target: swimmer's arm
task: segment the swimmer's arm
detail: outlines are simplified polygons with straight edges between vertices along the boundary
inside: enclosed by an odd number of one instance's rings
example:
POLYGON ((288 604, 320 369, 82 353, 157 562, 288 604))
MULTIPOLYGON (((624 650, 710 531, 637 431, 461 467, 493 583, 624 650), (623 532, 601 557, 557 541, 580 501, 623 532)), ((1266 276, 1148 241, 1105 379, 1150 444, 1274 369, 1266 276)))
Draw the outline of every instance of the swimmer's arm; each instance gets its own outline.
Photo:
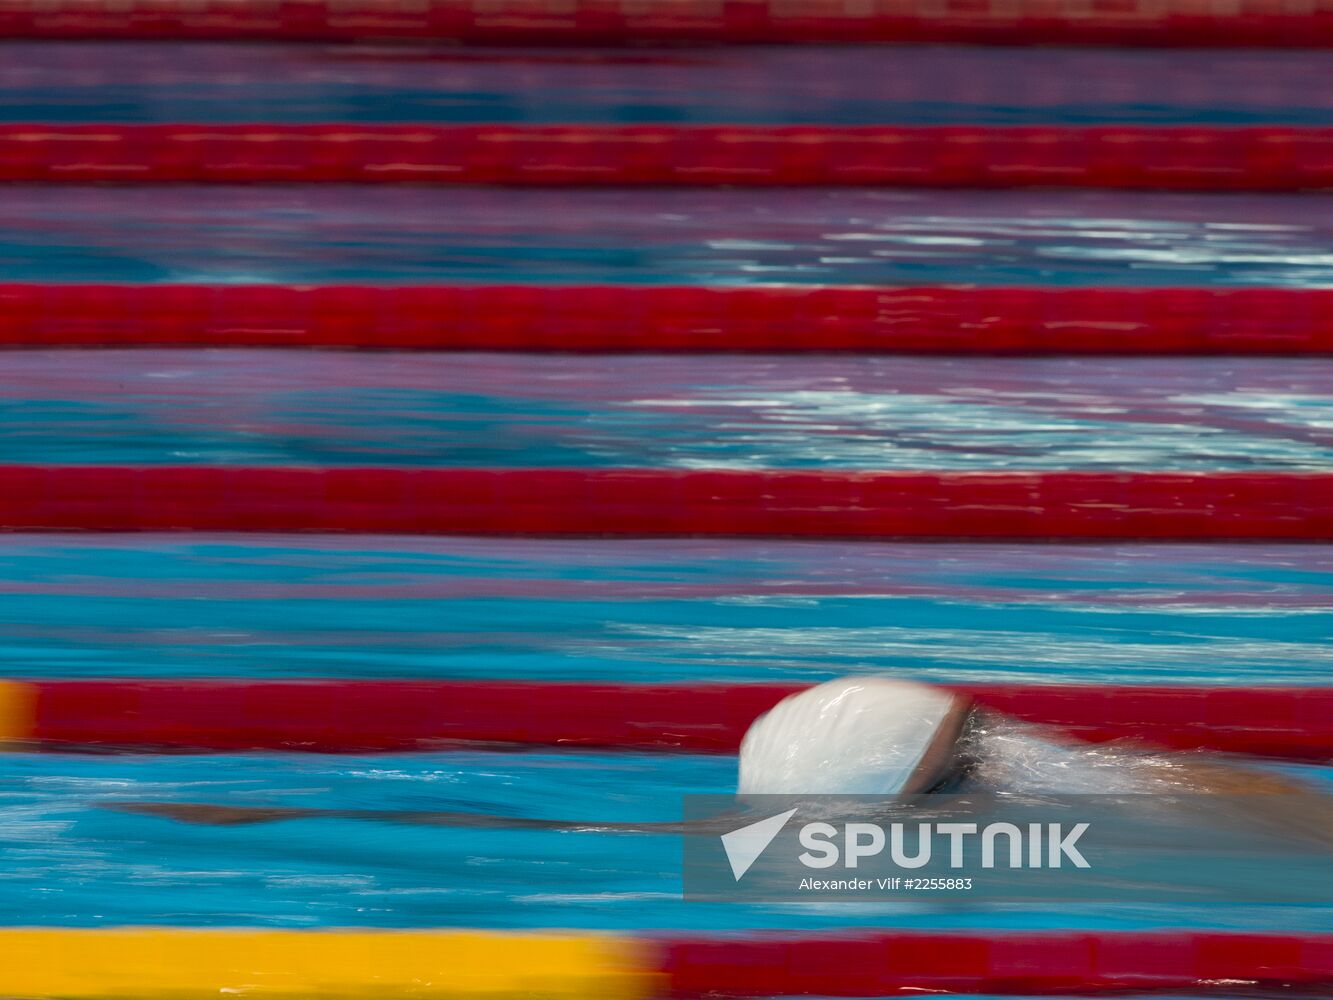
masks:
POLYGON ((1295 838, 1326 848, 1333 847, 1333 798, 1302 781, 1258 769, 1212 760, 1177 759, 1161 759, 1148 765, 1158 778, 1169 784, 1177 784, 1183 793, 1208 795, 1220 802, 1229 797, 1235 797, 1237 818, 1247 822, 1254 828, 1295 838))
POLYGON ((1253 768, 1212 760, 1178 759, 1157 760, 1147 765, 1155 777, 1169 784, 1177 784, 1182 791, 1224 795, 1280 794, 1309 794, 1311 789, 1303 783, 1253 768))

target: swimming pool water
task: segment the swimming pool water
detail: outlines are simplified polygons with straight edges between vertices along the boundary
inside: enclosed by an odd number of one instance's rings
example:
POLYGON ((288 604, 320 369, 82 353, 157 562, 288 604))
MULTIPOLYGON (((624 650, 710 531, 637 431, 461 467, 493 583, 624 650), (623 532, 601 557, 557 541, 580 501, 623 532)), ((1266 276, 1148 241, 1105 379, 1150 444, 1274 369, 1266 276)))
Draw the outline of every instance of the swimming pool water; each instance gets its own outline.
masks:
POLYGON ((1006 470, 1011 469, 1321 469, 1333 462, 1333 367, 1308 359, 1070 359, 688 356, 613 357, 503 354, 344 353, 261 350, 111 350, 86 352, 30 351, 7 356, 0 373, 0 462, 475 466, 1006 470))
POLYGON ((995 545, 669 540, 636 541, 198 536, 0 535, 0 652, 10 676, 516 677, 549 680, 822 680, 843 673, 886 671, 938 679, 1169 683, 1319 683, 1329 675, 1333 555, 1318 545, 995 545))
POLYGON ((911 284, 1332 287, 1333 283, 1333 194, 1257 195, 1075 191, 909 191, 865 189, 587 190, 434 188, 403 186, 7 186, 0 187, 0 278, 8 281, 294 283, 366 282, 401 284, 437 282, 699 284, 911 284))
POLYGON ((545 753, 416 754, 404 756, 243 755, 174 757, 10 755, 0 776, 0 859, 6 871, 0 916, 6 923, 69 925, 160 922, 191 925, 571 927, 628 930, 737 930, 794 927, 1044 927, 1132 928, 1172 926, 1319 928, 1327 913, 1320 907, 1165 906, 1157 903, 1102 905, 707 904, 680 900, 680 844, 676 836, 434 828, 327 819, 217 829, 116 812, 102 806, 127 799, 377 809, 453 809, 579 819, 678 819, 681 793, 726 793, 734 787, 734 760, 725 756, 545 753))
POLYGON ((1322 51, 1172 51, 1169 60, 1152 51, 1042 48, 885 47, 751 47, 596 49, 498 49, 403 45, 310 45, 88 42, 30 44, 0 41, 0 122, 310 122, 573 123, 1074 124, 1129 122, 1167 124, 1333 124, 1333 95, 1311 82, 1333 75, 1333 55, 1322 51))

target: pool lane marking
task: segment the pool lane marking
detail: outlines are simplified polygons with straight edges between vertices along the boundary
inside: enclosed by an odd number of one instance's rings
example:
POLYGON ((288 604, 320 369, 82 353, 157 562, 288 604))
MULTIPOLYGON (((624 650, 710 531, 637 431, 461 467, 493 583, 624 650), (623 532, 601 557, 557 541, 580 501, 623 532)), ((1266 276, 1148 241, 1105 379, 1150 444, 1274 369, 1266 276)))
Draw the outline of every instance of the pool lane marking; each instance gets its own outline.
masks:
POLYGON ((596 934, 349 930, 131 928, 20 928, 0 930, 0 996, 23 998, 179 1000, 232 993, 274 997, 434 997, 537 998, 541 1000, 638 1000, 657 992, 662 980, 652 948, 632 938, 596 934))

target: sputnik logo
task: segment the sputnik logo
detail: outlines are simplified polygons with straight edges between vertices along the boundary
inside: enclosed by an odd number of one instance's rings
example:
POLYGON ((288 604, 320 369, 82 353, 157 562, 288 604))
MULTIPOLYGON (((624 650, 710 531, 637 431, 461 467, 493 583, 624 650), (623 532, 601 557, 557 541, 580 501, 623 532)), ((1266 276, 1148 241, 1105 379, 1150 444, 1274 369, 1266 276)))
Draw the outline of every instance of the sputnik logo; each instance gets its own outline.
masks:
POLYGON ((794 808, 720 836, 736 882, 740 880, 781 831, 798 809, 794 808))

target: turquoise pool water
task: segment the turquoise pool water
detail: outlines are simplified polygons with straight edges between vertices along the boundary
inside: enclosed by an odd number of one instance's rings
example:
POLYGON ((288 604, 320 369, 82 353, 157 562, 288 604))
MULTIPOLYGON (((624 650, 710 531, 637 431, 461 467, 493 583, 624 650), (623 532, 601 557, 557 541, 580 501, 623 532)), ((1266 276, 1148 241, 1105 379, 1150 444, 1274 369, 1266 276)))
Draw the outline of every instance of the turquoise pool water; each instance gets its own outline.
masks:
POLYGON ((6 757, 1 791, 5 817, 0 849, 7 873, 2 915, 7 923, 69 925, 148 923, 290 926, 409 926, 566 927, 630 930, 729 930, 863 926, 918 927, 1138 928, 1160 926, 1315 929, 1327 926, 1324 908, 1098 904, 916 904, 710 904, 680 900, 678 837, 427 828, 325 819, 236 828, 198 827, 99 809, 99 803, 129 798, 378 809, 463 809, 511 814, 629 819, 678 819, 681 793, 731 791, 735 762, 725 757, 638 754, 458 753, 344 758, 313 755, 136 758, 43 756, 6 757))
POLYGON ((1205 545, 1087 546, 668 541, 70 535, 0 537, 0 648, 9 676, 515 677, 554 680, 821 680, 843 673, 881 671, 937 679, 1170 683, 1320 683, 1328 676, 1333 625, 1333 554, 1318 546, 1205 545))

